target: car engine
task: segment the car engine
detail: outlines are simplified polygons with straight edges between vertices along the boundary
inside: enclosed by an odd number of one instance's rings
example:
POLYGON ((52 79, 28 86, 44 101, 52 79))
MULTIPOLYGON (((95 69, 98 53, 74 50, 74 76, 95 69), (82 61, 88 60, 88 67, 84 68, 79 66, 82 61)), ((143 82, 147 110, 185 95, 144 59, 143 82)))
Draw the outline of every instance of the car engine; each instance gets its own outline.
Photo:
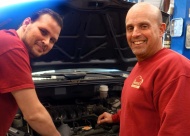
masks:
MULTIPOLYGON (((67 126, 68 136, 118 136, 119 128, 119 124, 109 124, 97 125, 97 120, 98 116, 104 112, 108 112, 113 114, 120 109, 120 97, 123 83, 128 74, 121 72, 104 72, 92 73, 76 72, 63 74, 57 73, 59 74, 54 73, 52 77, 48 76, 53 74, 52 73, 36 75, 34 75, 34 80, 38 97, 49 113, 56 127, 58 128, 63 124, 67 126), (60 76, 56 76, 55 80, 55 74, 60 76)), ((27 123, 24 119, 21 112, 18 111, 13 122, 11 127, 9 130, 9 136, 38 136, 39 134, 34 131, 27 123)))

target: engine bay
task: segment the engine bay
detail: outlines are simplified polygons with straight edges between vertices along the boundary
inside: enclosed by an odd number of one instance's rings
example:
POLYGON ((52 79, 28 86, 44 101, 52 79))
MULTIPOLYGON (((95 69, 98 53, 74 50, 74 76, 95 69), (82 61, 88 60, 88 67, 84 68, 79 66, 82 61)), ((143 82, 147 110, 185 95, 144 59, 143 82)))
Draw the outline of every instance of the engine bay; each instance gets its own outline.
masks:
MULTIPOLYGON (((119 124, 109 124, 97 125, 97 120, 98 116, 104 112, 115 113, 120 109, 120 97, 123 83, 127 75, 129 74, 121 72, 113 72, 85 73, 85 76, 81 76, 81 74, 76 76, 76 71, 73 78, 73 73, 70 73, 68 78, 68 71, 67 74, 62 73, 62 76, 59 71, 59 73, 49 74, 38 74, 34 76, 34 80, 38 97, 49 113, 54 123, 57 128, 64 124, 68 136, 118 136, 119 128, 119 124), (60 75, 60 77, 57 76, 57 79, 47 78, 50 74, 54 75, 60 75), (46 76, 46 78, 41 78, 46 76)), ((27 123, 24 119, 22 114, 19 110, 13 122, 11 127, 9 130, 9 136, 39 136, 27 123)))

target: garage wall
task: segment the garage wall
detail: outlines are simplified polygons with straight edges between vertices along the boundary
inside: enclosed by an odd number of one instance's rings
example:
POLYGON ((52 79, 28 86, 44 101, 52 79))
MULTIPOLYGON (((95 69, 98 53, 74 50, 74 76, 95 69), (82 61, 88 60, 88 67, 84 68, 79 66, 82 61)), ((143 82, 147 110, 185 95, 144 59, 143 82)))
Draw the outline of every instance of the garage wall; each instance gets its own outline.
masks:
POLYGON ((163 8, 163 1, 165 0, 138 0, 138 2, 148 2, 156 6, 161 9, 163 8))

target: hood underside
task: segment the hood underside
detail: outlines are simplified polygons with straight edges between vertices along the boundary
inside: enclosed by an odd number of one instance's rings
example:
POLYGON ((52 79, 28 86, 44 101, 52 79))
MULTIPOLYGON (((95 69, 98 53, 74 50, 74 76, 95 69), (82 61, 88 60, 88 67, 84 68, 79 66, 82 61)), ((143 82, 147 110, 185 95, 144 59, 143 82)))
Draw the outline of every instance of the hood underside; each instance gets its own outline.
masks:
MULTIPOLYGON (((41 1, 20 5, 15 6, 11 8, 9 7, 3 8, 1 13, 6 13, 1 17, 0 22, 0 29, 6 29, 13 28, 17 29, 20 24, 24 18, 28 17, 33 12, 39 9, 44 8, 51 8, 59 13, 63 16, 64 26, 59 37, 58 42, 54 46, 52 50, 46 55, 36 59, 31 60, 31 63, 33 71, 48 70, 54 69, 55 70, 59 69, 72 68, 111 68, 123 70, 127 70, 129 67, 133 67, 136 63, 136 59, 129 47, 126 40, 125 29, 125 18, 126 14, 133 3, 117 0, 66 0, 68 1, 60 0, 56 0, 52 1, 41 1)), ((163 13, 164 20, 168 18, 167 14, 163 13)))

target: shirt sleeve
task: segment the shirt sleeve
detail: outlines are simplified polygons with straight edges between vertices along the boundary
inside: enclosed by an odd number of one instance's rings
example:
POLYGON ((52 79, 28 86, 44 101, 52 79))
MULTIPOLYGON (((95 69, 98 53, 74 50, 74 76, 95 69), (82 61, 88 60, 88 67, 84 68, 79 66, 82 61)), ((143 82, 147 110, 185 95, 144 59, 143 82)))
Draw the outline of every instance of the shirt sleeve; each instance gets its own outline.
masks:
POLYGON ((120 122, 120 114, 121 110, 118 110, 118 112, 112 115, 112 119, 114 123, 120 122))
POLYGON ((171 81, 169 85, 162 90, 161 91, 160 93, 155 96, 154 101, 159 112, 161 120, 160 125, 161 125, 160 128, 158 135, 158 136, 169 135, 185 135, 190 134, 190 98, 189 100, 190 93, 189 86, 190 80, 190 76, 184 75, 179 75, 181 76, 177 77, 172 81, 171 81))
POLYGON ((21 48, 15 48, 17 49, 10 50, 6 52, 0 56, 0 65, 1 63, 0 70, 0 74, 1 76, 0 81, 1 85, 0 88, 0 92, 3 93, 14 91, 22 89, 30 88, 34 88, 34 84, 32 80, 31 69, 28 54, 21 48))

